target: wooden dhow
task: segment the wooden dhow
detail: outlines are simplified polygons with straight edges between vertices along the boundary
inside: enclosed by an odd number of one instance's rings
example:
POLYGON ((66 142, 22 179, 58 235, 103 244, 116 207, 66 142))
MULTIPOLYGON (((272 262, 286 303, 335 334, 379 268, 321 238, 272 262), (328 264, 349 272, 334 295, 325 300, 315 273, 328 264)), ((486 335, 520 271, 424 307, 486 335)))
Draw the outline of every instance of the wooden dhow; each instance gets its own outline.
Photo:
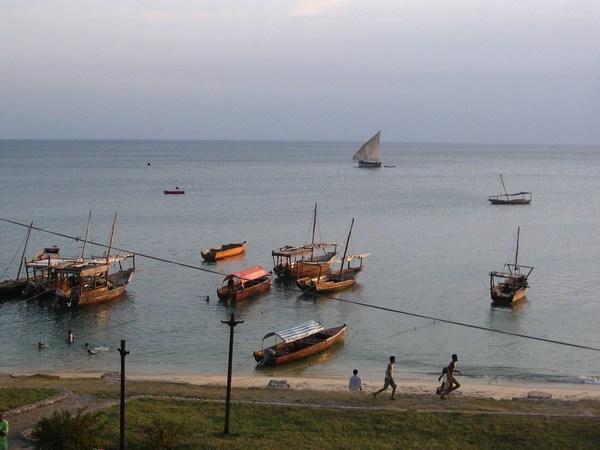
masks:
MULTIPOLYGON (((49 267, 50 273, 49 277, 48 288, 54 290, 54 301, 59 306, 69 308, 79 306, 84 306, 102 303, 117 299, 125 293, 135 271, 135 254, 127 253, 110 256, 115 232, 117 213, 115 213, 106 255, 100 258, 82 258, 77 261, 69 261, 49 267)), ((87 239, 87 231, 84 243, 84 250, 87 239)))
POLYGON ((505 264, 506 271, 499 272, 495 271, 490 272, 490 293, 493 304, 509 306, 514 304, 525 298, 528 290, 528 278, 534 268, 530 266, 518 265, 520 227, 518 227, 517 233, 515 257, 514 263, 509 263, 505 264))
POLYGON ((503 178, 502 174, 499 174, 502 191, 503 189, 503 194, 489 196, 488 201, 493 205, 527 205, 531 203, 532 197, 532 192, 521 192, 510 194, 507 191, 503 178))
POLYGON ((215 261, 240 255, 246 252, 247 241, 237 243, 221 244, 213 248, 208 249, 204 249, 201 251, 201 255, 204 260, 208 262, 215 262, 215 261))
POLYGON ((311 243, 298 246, 292 246, 286 245, 278 249, 272 251, 273 265, 273 271, 279 278, 288 279, 296 279, 309 276, 314 277, 321 273, 329 273, 331 263, 337 252, 338 243, 315 242, 315 238, 317 215, 317 203, 315 203, 312 227, 312 236, 311 243))
POLYGON ((363 168, 379 168, 383 165, 380 160, 380 137, 381 131, 379 131, 365 143, 361 147, 353 156, 353 160, 358 161, 358 167, 363 168))
POLYGON ((261 350, 253 352, 254 357, 259 366, 277 366, 299 360, 317 354, 326 350, 338 343, 343 341, 347 328, 346 324, 336 327, 325 329, 323 325, 317 321, 312 320, 285 330, 270 332, 263 337, 261 350), (265 340, 273 336, 280 341, 266 348, 264 346, 265 340))
POLYGON ((226 276, 223 281, 223 286, 217 290, 217 295, 222 301, 227 302, 240 301, 267 292, 270 288, 271 282, 271 278, 269 274, 263 267, 257 265, 245 269, 241 271, 232 273, 226 276))
POLYGON ((327 274, 320 273, 315 277, 307 277, 299 278, 296 282, 297 286, 304 291, 322 293, 341 290, 348 288, 355 284, 357 278, 363 267, 363 261, 369 254, 362 254, 346 256, 354 222, 353 217, 346 242, 343 256, 341 262, 339 271, 332 271, 327 274), (351 263, 355 260, 359 261, 358 265, 352 266, 351 263))

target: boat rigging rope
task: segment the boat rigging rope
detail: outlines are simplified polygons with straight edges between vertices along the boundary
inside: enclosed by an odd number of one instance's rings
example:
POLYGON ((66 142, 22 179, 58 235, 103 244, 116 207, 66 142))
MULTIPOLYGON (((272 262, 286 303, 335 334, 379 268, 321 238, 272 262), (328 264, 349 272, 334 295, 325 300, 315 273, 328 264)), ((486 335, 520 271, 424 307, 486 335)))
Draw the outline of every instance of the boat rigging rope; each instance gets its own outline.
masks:
POLYGON ((25 237, 10 260, 0 278, 0 279, 4 279, 6 276, 9 270, 12 266, 15 260, 22 250, 21 250, 24 245, 27 238, 25 237))
MULTIPOLYGON (((600 352, 600 348, 572 343, 553 339, 518 333, 451 320, 413 312, 366 303, 337 296, 320 293, 314 293, 314 295, 335 300, 341 302, 374 309, 442 323, 499 334, 506 335, 558 345, 587 350, 600 352)), ((184 263, 134 251, 113 247, 114 250, 128 253, 132 253, 138 256, 162 262, 218 275, 223 276, 228 274, 217 271, 190 264, 184 263)), ((81 241, 81 238, 45 229, 32 225, 30 229, 77 241, 81 241)), ((31 225, 18 222, 10 219, 0 218, 0 221, 28 228, 31 225)), ((89 244, 107 248, 109 245, 88 241, 89 244)), ((295 288, 301 293, 300 288, 295 288)))

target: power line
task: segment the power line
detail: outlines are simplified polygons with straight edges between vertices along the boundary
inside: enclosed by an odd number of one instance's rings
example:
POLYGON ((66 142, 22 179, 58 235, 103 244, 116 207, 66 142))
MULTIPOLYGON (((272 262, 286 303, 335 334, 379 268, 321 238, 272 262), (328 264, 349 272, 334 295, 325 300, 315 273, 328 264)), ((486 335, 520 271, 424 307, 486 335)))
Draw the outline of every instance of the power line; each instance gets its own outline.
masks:
MULTIPOLYGON (((484 331, 527 339, 575 348, 600 352, 600 348, 577 344, 546 338, 518 333, 451 320, 413 312, 366 303, 341 297, 320 293, 314 293, 314 295, 350 304, 408 316, 418 318, 484 331)), ((115 250, 128 253, 132 253, 138 256, 153 260, 214 274, 224 276, 228 274, 221 272, 190 264, 180 262, 116 247, 111 247, 115 250)), ((34 226, 30 229, 77 241, 81 241, 81 238, 49 230, 34 226)), ((0 221, 20 226, 29 228, 30 225, 4 218, 0 218, 0 221)), ((91 241, 86 241, 91 245, 108 248, 108 245, 91 241)), ((296 288, 300 292, 304 292, 296 288)))

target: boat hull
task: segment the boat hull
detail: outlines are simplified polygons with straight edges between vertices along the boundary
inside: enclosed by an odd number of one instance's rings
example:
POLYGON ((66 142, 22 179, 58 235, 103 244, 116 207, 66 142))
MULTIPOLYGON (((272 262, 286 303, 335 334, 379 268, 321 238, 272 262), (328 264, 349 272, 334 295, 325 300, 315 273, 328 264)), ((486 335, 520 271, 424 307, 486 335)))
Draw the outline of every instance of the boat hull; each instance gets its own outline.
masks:
POLYGON ((253 353, 255 360, 262 365, 267 366, 278 366, 309 357, 322 352, 328 349, 337 343, 343 341, 348 326, 345 324, 341 326, 328 329, 314 335, 289 343, 281 343, 268 348, 275 352, 275 357, 264 360, 265 351, 261 350, 253 353), (295 345, 304 346, 299 350, 293 351, 295 345), (319 339, 319 335, 323 335, 324 339, 319 339), (311 337, 315 342, 311 344, 311 337))
POLYGON ((343 273, 341 277, 337 274, 330 274, 318 277, 311 278, 309 277, 301 278, 296 281, 297 286, 302 290, 307 292, 323 293, 344 290, 354 285, 362 268, 358 267, 356 268, 344 269, 343 273))
POLYGON ((220 300, 227 302, 235 302, 244 300, 261 294, 266 292, 270 290, 271 284, 271 279, 267 278, 259 283, 248 287, 231 291, 228 286, 224 286, 218 289, 217 290, 217 294, 220 300))
POLYGON ((26 279, 22 279, 18 280, 7 280, 0 283, 0 299, 11 299, 16 297, 20 295, 27 285, 29 281, 26 279))
POLYGON ((509 306, 521 301, 525 298, 528 290, 528 288, 524 287, 508 292, 502 290, 501 286, 497 286, 491 289, 491 298, 494 305, 498 305, 509 306))
POLYGON ((185 194, 185 191, 183 190, 165 190, 163 191, 164 195, 181 195, 185 194))
POLYGON ((361 168, 380 168, 382 165, 381 161, 370 161, 360 160, 358 163, 358 167, 361 168))
POLYGON ((232 244, 228 244, 220 249, 215 248, 201 251, 201 255, 205 261, 210 262, 215 262, 215 261, 240 255, 246 252, 246 240, 242 243, 232 244))
POLYGON ((515 199, 509 200, 495 199, 491 198, 487 200, 493 205, 528 205, 531 203, 531 199, 515 199))

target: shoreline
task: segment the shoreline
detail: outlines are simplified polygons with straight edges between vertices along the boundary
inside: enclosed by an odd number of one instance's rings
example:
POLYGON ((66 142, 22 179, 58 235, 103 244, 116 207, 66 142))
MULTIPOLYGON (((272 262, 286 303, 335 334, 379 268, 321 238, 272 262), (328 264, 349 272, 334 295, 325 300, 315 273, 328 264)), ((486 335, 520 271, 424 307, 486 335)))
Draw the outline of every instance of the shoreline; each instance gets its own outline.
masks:
MULTIPOLYGON (((531 391, 549 393, 555 400, 600 400, 600 385, 586 384, 570 384, 547 382, 538 382, 486 380, 464 377, 459 377, 461 396, 477 398, 488 398, 498 400, 525 399, 531 391)), ((245 389, 254 388, 266 388, 270 380, 286 380, 292 390, 300 391, 305 390, 337 392, 348 392, 348 378, 337 376, 324 377, 298 376, 243 376, 233 376, 233 387, 245 389)), ((213 375, 184 373, 176 374, 168 373, 152 374, 131 372, 127 374, 127 380, 214 386, 226 386, 226 375, 213 375)), ((396 376, 398 388, 396 392, 401 395, 435 395, 435 389, 439 385, 436 376, 396 376)), ((84 378, 100 378, 107 373, 118 377, 118 372, 86 371, 46 371, 41 372, 14 373, 9 376, 31 376, 36 375, 58 377, 62 379, 84 378)), ((382 380, 369 377, 363 379, 363 395, 381 388, 382 380)))

